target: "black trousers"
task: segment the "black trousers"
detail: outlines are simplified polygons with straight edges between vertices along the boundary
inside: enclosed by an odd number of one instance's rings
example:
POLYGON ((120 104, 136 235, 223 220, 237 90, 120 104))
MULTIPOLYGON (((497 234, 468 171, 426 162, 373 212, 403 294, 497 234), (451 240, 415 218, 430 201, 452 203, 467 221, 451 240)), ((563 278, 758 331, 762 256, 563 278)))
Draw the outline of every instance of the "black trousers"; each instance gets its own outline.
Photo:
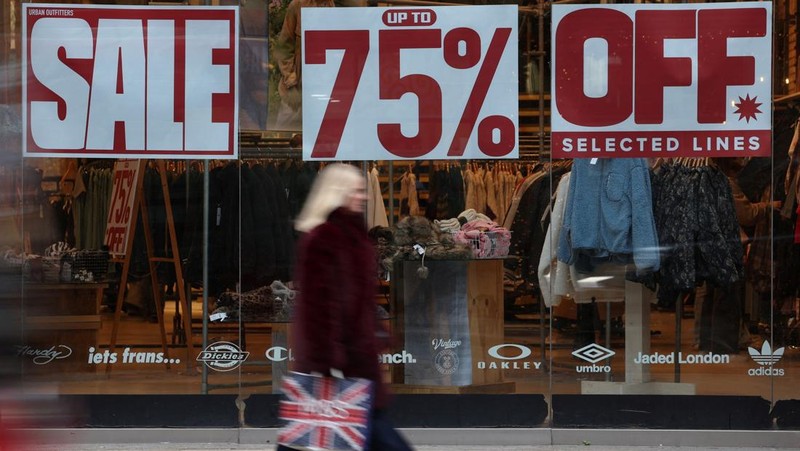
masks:
POLYGON ((699 346, 701 350, 724 354, 736 354, 739 349, 739 340, 742 315, 744 287, 743 282, 739 281, 727 287, 716 286, 710 283, 707 284, 706 296, 703 300, 700 327, 699 346))

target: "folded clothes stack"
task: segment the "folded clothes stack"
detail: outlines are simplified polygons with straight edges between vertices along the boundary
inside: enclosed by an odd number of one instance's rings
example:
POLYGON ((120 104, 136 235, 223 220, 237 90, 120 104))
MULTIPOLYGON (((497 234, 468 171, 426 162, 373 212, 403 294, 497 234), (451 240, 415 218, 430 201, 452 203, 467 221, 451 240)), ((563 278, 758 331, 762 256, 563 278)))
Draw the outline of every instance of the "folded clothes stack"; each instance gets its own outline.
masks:
POLYGON ((463 212, 456 218, 434 222, 441 229, 452 233, 455 241, 471 246, 475 258, 498 258, 507 256, 509 252, 511 234, 508 230, 502 227, 484 215, 470 209, 463 212))

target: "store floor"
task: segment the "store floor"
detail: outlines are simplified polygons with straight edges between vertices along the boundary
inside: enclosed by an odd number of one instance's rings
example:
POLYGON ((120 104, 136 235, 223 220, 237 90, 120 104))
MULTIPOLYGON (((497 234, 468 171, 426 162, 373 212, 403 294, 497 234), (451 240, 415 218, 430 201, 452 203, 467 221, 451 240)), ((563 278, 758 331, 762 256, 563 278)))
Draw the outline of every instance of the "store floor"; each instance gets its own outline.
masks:
MULTIPOLYGON (((194 335, 194 355, 188 357, 185 347, 172 345, 174 302, 169 302, 164 313, 170 358, 181 360, 167 368, 165 364, 149 362, 122 362, 125 348, 132 352, 158 353, 162 351, 158 324, 138 316, 123 315, 119 325, 117 344, 118 363, 111 365, 86 362, 63 371, 54 365, 25 365, 25 391, 68 394, 202 394, 203 380, 207 382, 207 394, 245 394, 272 393, 272 368, 264 352, 273 345, 271 329, 262 325, 247 325, 244 337, 249 355, 247 362, 237 370, 226 372, 205 370, 196 357, 202 349, 202 338, 198 331, 194 335)), ((610 342, 605 342, 605 335, 597 335, 596 343, 616 352, 609 362, 601 361, 597 365, 610 367, 610 373, 579 373, 576 368, 586 363, 573 357, 574 337, 568 330, 546 327, 543 353, 539 321, 533 320, 507 323, 504 342, 529 346, 533 353, 526 360, 544 363, 538 368, 504 369, 504 380, 513 382, 516 393, 571 394, 586 392, 584 381, 625 382, 625 338, 623 333, 613 333, 610 342)), ((677 376, 675 364, 663 363, 648 365, 650 380, 654 382, 673 383, 678 381, 695 394, 716 395, 756 395, 772 400, 796 398, 800 371, 800 349, 787 346, 781 359, 772 365, 785 371, 782 377, 754 376, 747 373, 765 366, 757 364, 745 349, 729 356, 729 362, 720 364, 682 363, 677 376)), ((650 353, 671 354, 675 349, 676 324, 674 313, 652 310, 650 322, 650 353)), ((91 344, 90 349, 94 354, 106 352, 113 328, 113 313, 105 310, 102 314, 102 328, 98 331, 96 344, 91 344)), ((694 349, 694 319, 685 317, 681 322, 680 349, 684 358, 703 353, 694 349)), ((214 325, 209 326, 208 342, 229 341, 240 345, 242 341, 235 323, 224 326, 214 325)), ((760 350, 765 338, 753 335, 751 345, 760 350)), ((201 305, 196 301, 192 307, 195 312, 201 312, 201 305)))

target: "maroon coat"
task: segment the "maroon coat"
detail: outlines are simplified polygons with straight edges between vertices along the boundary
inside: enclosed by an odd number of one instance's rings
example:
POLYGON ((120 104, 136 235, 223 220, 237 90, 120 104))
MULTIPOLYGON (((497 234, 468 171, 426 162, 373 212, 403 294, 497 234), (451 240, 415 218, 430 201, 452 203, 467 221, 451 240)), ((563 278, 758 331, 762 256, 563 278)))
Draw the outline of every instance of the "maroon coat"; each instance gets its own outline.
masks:
POLYGON ((386 407, 387 389, 382 385, 378 356, 380 349, 378 333, 380 327, 376 307, 376 258, 361 214, 355 214, 342 207, 332 212, 326 222, 316 227, 300 239, 296 279, 299 291, 294 310, 293 344, 294 370, 305 373, 318 372, 325 374, 332 368, 342 370, 345 376, 365 378, 377 382, 375 406, 379 408, 386 407))

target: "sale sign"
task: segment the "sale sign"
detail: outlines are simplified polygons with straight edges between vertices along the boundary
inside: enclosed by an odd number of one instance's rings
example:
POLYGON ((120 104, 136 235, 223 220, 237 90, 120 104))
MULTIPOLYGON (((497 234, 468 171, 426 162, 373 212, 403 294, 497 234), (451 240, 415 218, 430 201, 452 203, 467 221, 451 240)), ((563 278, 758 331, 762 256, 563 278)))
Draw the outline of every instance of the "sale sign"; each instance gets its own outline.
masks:
POLYGON ((700 4, 552 5, 552 157, 558 158, 607 157, 744 157, 767 156, 771 155, 772 13, 770 2, 700 4))
POLYGON ((518 154, 518 67, 517 5, 415 8, 306 8, 302 14, 302 44, 303 158, 307 160, 363 160, 516 158, 518 154))
POLYGON ((238 145, 238 7, 187 7, 64 5, 24 3, 22 24, 24 157, 198 158, 236 158, 238 145))
POLYGON ((121 257, 125 256, 128 237, 132 222, 136 219, 135 202, 136 198, 140 164, 139 160, 119 160, 114 164, 112 195, 107 221, 104 243, 109 249, 110 256, 121 257))

